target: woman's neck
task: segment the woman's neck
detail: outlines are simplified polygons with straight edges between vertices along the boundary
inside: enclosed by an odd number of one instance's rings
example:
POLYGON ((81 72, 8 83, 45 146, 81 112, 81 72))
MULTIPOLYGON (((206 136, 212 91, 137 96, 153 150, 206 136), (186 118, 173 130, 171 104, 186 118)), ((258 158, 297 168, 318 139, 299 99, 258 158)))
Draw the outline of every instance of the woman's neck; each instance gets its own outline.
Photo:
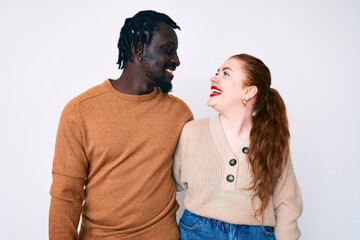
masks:
POLYGON ((251 114, 246 114, 239 112, 241 113, 225 114, 220 114, 220 121, 226 138, 231 149, 235 153, 245 144, 249 144, 249 140, 250 132, 252 127, 252 123, 251 114))

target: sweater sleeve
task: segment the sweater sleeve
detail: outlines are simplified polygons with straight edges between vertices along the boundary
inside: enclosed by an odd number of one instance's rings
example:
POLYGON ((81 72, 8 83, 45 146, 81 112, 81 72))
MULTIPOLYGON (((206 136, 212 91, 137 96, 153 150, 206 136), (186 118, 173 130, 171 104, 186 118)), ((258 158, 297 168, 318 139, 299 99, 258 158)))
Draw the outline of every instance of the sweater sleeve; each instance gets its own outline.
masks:
POLYGON ((174 154, 174 158, 172 171, 173 175, 176 185, 176 189, 178 192, 183 191, 187 189, 187 183, 182 180, 181 169, 182 168, 183 154, 184 149, 187 149, 183 146, 186 144, 186 129, 187 124, 185 124, 182 131, 174 154))
POLYGON ((77 229, 82 209, 82 204, 84 196, 84 185, 87 174, 87 160, 84 148, 83 139, 83 135, 81 131, 76 117, 77 113, 75 104, 68 104, 64 109, 61 116, 56 138, 55 151, 53 162, 52 177, 53 178, 50 190, 51 199, 49 215, 49 240, 65 239, 74 240, 78 238, 78 234, 77 229))
POLYGON ((275 235, 277 240, 296 240, 300 238, 301 232, 297 223, 297 219, 301 216, 302 212, 303 205, 301 192, 295 175, 291 159, 289 156, 289 160, 281 178, 278 184, 275 189, 273 196, 273 200, 275 212, 276 222, 275 231, 275 235))

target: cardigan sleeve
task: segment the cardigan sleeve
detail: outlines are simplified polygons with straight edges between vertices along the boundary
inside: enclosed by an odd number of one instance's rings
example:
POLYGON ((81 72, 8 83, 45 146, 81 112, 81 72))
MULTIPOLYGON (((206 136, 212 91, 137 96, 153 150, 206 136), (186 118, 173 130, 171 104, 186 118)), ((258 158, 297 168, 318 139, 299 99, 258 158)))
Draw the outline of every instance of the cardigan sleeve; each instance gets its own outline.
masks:
POLYGON ((282 176, 278 184, 275 189, 273 196, 273 201, 276 219, 275 234, 277 240, 296 240, 300 238, 301 232, 298 226, 297 220, 302 213, 303 204, 301 192, 294 171, 290 155, 287 164, 282 176))
POLYGON ((78 124, 76 106, 73 104, 68 104, 64 109, 61 116, 57 133, 53 163, 52 176, 53 180, 50 190, 51 199, 49 215, 49 240, 65 239, 74 240, 78 238, 77 229, 82 209, 82 204, 84 197, 84 185, 88 166, 83 141, 83 135, 78 124))
POLYGON ((174 158, 172 170, 173 177, 175 181, 176 185, 176 189, 178 192, 183 191, 187 189, 187 184, 184 180, 182 174, 182 169, 184 160, 184 153, 186 142, 187 136, 186 138, 187 132, 187 128, 188 124, 185 124, 183 128, 179 139, 177 145, 174 155, 174 158))

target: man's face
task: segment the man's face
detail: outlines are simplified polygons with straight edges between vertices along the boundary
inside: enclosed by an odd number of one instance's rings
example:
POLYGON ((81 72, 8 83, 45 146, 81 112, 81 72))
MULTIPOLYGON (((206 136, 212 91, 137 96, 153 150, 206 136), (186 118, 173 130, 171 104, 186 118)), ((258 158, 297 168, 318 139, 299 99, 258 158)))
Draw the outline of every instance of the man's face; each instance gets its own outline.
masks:
POLYGON ((174 30, 168 25, 161 22, 158 22, 154 32, 153 37, 149 45, 144 45, 143 58, 143 64, 146 77, 149 78, 150 82, 153 86, 159 87, 162 92, 167 93, 171 91, 172 87, 171 81, 174 77, 173 72, 180 63, 179 59, 177 54, 178 42, 177 36, 174 30))

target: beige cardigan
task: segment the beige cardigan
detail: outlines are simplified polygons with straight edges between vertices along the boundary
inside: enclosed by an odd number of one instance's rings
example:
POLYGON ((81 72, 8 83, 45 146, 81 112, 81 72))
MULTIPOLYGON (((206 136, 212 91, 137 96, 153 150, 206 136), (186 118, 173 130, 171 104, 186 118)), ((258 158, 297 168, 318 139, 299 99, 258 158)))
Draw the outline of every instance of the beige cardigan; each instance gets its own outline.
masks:
MULTIPOLYGON (((187 190, 185 195, 184 204, 187 209, 194 213, 205 217, 212 218, 235 224, 256 225, 261 225, 260 220, 254 217, 255 210, 259 206, 260 200, 251 201, 251 191, 243 189, 248 187, 252 176, 251 167, 246 159, 242 149, 249 145, 245 142, 238 152, 234 153, 230 148, 224 135, 218 114, 216 116, 206 119, 191 121, 184 126, 175 154, 173 168, 173 174, 177 184, 177 191, 187 190), (229 175, 234 176, 234 181, 231 182, 227 180, 229 175), (236 159, 236 164, 231 166, 230 161, 231 159, 233 164, 236 159)), ((297 220, 302 212, 302 198, 299 186, 295 176, 291 160, 291 157, 264 213, 263 225, 274 226, 277 240, 288 240, 299 239, 300 235, 300 231, 297 224, 297 220)))

